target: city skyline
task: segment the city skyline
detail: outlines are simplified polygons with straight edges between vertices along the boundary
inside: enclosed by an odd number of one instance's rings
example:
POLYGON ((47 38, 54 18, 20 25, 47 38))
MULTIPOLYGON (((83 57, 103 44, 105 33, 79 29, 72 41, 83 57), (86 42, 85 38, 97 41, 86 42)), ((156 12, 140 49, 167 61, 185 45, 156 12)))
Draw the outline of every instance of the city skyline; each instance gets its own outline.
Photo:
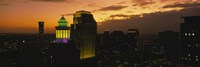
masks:
MULTIPOLYGON (((54 31, 55 34, 47 34, 44 27, 47 22, 43 21, 39 21, 34 24, 37 24, 37 34, 26 34, 22 32, 18 34, 0 34, 0 66, 3 67, 200 67, 199 57, 200 39, 199 33, 200 29, 200 16, 198 16, 197 10, 193 11, 189 10, 189 13, 187 13, 188 9, 192 9, 194 8, 189 8, 178 11, 171 11, 164 13, 161 12, 142 15, 137 15, 137 17, 132 16, 128 19, 123 20, 115 19, 105 21, 107 22, 102 22, 100 26, 105 26, 104 33, 98 34, 97 33, 98 28, 97 27, 98 24, 94 18, 92 12, 83 10, 77 11, 73 14, 73 22, 70 26, 66 20, 65 16, 61 16, 60 20, 57 20, 57 25, 53 28, 57 30, 54 31), (158 33, 158 35, 143 35, 145 30, 146 34, 149 31, 154 33, 158 33), (180 24, 177 26, 171 22, 169 22, 173 20, 180 24), (129 22, 138 22, 138 26, 129 23, 129 22), (180 28, 180 32, 174 31, 176 28, 180 28), (153 26, 151 23, 147 23, 147 21, 155 24, 157 26, 153 26), (147 26, 140 26, 139 24, 143 23, 147 26), (147 29, 141 29, 139 26, 146 28, 147 29), (187 14, 193 16, 183 16, 187 14), (177 19, 183 20, 182 23, 177 19), (125 33, 123 29, 127 29, 125 33), (105 29, 113 29, 115 30, 108 30, 105 29), (130 27, 126 26, 127 23, 130 27), (168 23, 163 22, 161 21, 165 21, 168 23), (182 16, 184 17, 177 17, 182 16)), ((23 24, 29 26, 28 22, 23 24)))
POLYGON ((109 1, 91 0, 82 1, 78 0, 71 1, 65 0, 20 0, 16 1, 10 0, 1 0, 0 3, 0 10, 1 8, 0 15, 0 21, 1 19, 0 28, 1 32, 0 33, 37 33, 37 24, 35 24, 39 21, 44 21, 45 23, 45 33, 55 33, 55 29, 54 28, 58 19, 59 19, 61 15, 65 15, 67 21, 71 24, 73 19, 72 20, 74 11, 84 10, 92 12, 96 21, 98 22, 98 33, 101 33, 106 30, 111 30, 109 31, 118 30, 127 31, 127 29, 132 28, 136 28, 140 30, 141 30, 141 34, 154 34, 160 32, 158 31, 168 30, 179 31, 179 24, 183 22, 183 20, 179 17, 186 16, 200 15, 199 11, 200 1, 198 0, 144 0, 114 0, 116 1, 110 0, 109 1), (123 28, 119 27, 122 26, 123 28))

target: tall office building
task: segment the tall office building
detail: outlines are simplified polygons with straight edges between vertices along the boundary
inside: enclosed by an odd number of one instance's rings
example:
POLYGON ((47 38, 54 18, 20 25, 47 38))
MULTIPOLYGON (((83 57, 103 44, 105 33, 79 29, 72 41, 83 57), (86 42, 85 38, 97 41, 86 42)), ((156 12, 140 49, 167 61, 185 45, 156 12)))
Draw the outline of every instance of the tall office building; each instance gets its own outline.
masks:
POLYGON ((59 43, 67 43, 67 42, 70 37, 70 27, 67 26, 67 22, 68 23, 64 17, 63 15, 60 20, 58 22, 58 26, 54 27, 56 28, 56 42, 59 43))
POLYGON ((69 41, 65 44, 66 43, 51 43, 55 45, 50 45, 46 51, 46 62, 47 66, 45 67, 82 67, 78 65, 80 65, 79 51, 75 46, 74 41, 70 40, 67 40, 69 41))
POLYGON ((184 19, 184 23, 181 23, 180 33, 181 37, 181 61, 185 64, 196 65, 200 65, 200 16, 191 16, 187 17, 181 17, 184 19))
POLYGON ((127 37, 127 41, 128 45, 129 45, 133 48, 137 48, 135 47, 139 46, 139 30, 137 29, 129 29, 126 36, 127 37))
POLYGON ((179 50, 180 50, 179 43, 179 32, 169 31, 162 31, 164 32, 159 32, 159 44, 163 46, 164 46, 164 50, 168 58, 173 61, 178 62, 176 61, 180 58, 178 58, 180 53, 179 50))
POLYGON ((40 35, 44 34, 44 22, 43 21, 39 21, 38 23, 39 29, 39 33, 40 35))
POLYGON ((72 39, 76 41, 77 47, 78 48, 80 49, 80 58, 83 59, 90 58, 95 56, 95 44, 96 40, 97 28, 97 24, 93 17, 93 16, 90 12, 86 11, 77 11, 74 15, 73 21, 74 21, 72 25, 71 26, 71 31, 72 31, 71 33, 72 39))

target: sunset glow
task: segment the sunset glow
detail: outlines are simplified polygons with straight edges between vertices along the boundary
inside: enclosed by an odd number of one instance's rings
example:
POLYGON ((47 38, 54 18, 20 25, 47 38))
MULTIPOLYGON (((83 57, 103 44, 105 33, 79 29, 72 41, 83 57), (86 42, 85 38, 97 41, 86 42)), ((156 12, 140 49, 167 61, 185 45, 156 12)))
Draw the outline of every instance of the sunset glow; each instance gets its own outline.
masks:
POLYGON ((73 13, 80 10, 84 10, 89 11, 93 14, 96 21, 100 23, 101 22, 103 22, 107 20, 116 20, 127 19, 136 15, 140 15, 140 17, 143 17, 143 14, 147 14, 159 12, 166 12, 175 10, 178 11, 182 9, 197 7, 198 9, 200 6, 200 0, 72 0, 74 1, 68 0, 16 0, 0 0, 0 27, 1 33, 23 32, 26 33, 36 33, 37 31, 37 22, 40 21, 44 21, 45 23, 45 32, 48 33, 55 33, 55 29, 54 29, 57 24, 57 22, 62 15, 65 15, 66 19, 69 23, 69 24, 73 23, 73 13))

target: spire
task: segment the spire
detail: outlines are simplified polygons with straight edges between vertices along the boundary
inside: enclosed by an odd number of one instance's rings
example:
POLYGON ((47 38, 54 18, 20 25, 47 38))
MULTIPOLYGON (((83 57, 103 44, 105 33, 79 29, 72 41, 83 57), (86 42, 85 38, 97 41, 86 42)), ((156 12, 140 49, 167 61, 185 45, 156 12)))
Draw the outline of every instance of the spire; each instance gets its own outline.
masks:
POLYGON ((60 20, 66 20, 64 16, 62 16, 60 20))

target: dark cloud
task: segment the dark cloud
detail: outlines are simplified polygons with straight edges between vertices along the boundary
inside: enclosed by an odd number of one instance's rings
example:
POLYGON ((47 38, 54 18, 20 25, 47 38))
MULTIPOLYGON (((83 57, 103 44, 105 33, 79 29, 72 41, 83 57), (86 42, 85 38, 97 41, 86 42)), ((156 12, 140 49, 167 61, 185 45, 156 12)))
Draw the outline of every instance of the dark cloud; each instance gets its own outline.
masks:
POLYGON ((143 6, 151 4, 154 4, 156 2, 152 0, 132 0, 133 6, 143 6))
POLYGON ((0 6, 10 5, 8 3, 0 3, 0 6))
POLYGON ((37 1, 50 2, 60 2, 69 1, 67 0, 31 0, 33 1, 37 1))
POLYGON ((200 7, 200 3, 188 3, 184 4, 179 4, 167 5, 162 8, 173 8, 177 7, 188 8, 200 7))
POLYGON ((2 6, 9 5, 5 0, 0 0, 0 6, 2 6))
POLYGON ((127 19, 121 20, 109 20, 102 22, 102 24, 98 26, 98 33, 101 33, 106 30, 111 30, 109 31, 117 30, 121 30, 125 32, 127 32, 127 30, 131 28, 135 28, 139 29, 139 30, 143 36, 143 34, 157 34, 158 32, 166 30, 179 31, 180 26, 180 23, 184 22, 183 21, 183 19, 179 17, 188 16, 198 16, 196 15, 200 16, 200 8, 190 8, 186 9, 183 9, 179 11, 175 11, 174 9, 174 11, 164 12, 160 12, 148 14, 143 14, 143 17, 142 17, 139 15, 134 15, 127 19))
POLYGON ((126 18, 130 16, 130 15, 118 14, 114 15, 111 15, 110 18, 121 17, 126 18))
POLYGON ((65 16, 70 16, 74 15, 74 13, 70 13, 68 14, 61 14, 65 16))
POLYGON ((107 11, 114 10, 115 11, 123 9, 127 7, 129 6, 127 6, 115 5, 111 5, 113 6, 103 7, 98 10, 101 11, 107 11))
POLYGON ((91 3, 86 6, 91 7, 97 7, 100 6, 96 4, 98 3, 91 3))
POLYGON ((127 1, 123 1, 123 2, 116 3, 119 4, 125 4, 126 2, 127 1))

